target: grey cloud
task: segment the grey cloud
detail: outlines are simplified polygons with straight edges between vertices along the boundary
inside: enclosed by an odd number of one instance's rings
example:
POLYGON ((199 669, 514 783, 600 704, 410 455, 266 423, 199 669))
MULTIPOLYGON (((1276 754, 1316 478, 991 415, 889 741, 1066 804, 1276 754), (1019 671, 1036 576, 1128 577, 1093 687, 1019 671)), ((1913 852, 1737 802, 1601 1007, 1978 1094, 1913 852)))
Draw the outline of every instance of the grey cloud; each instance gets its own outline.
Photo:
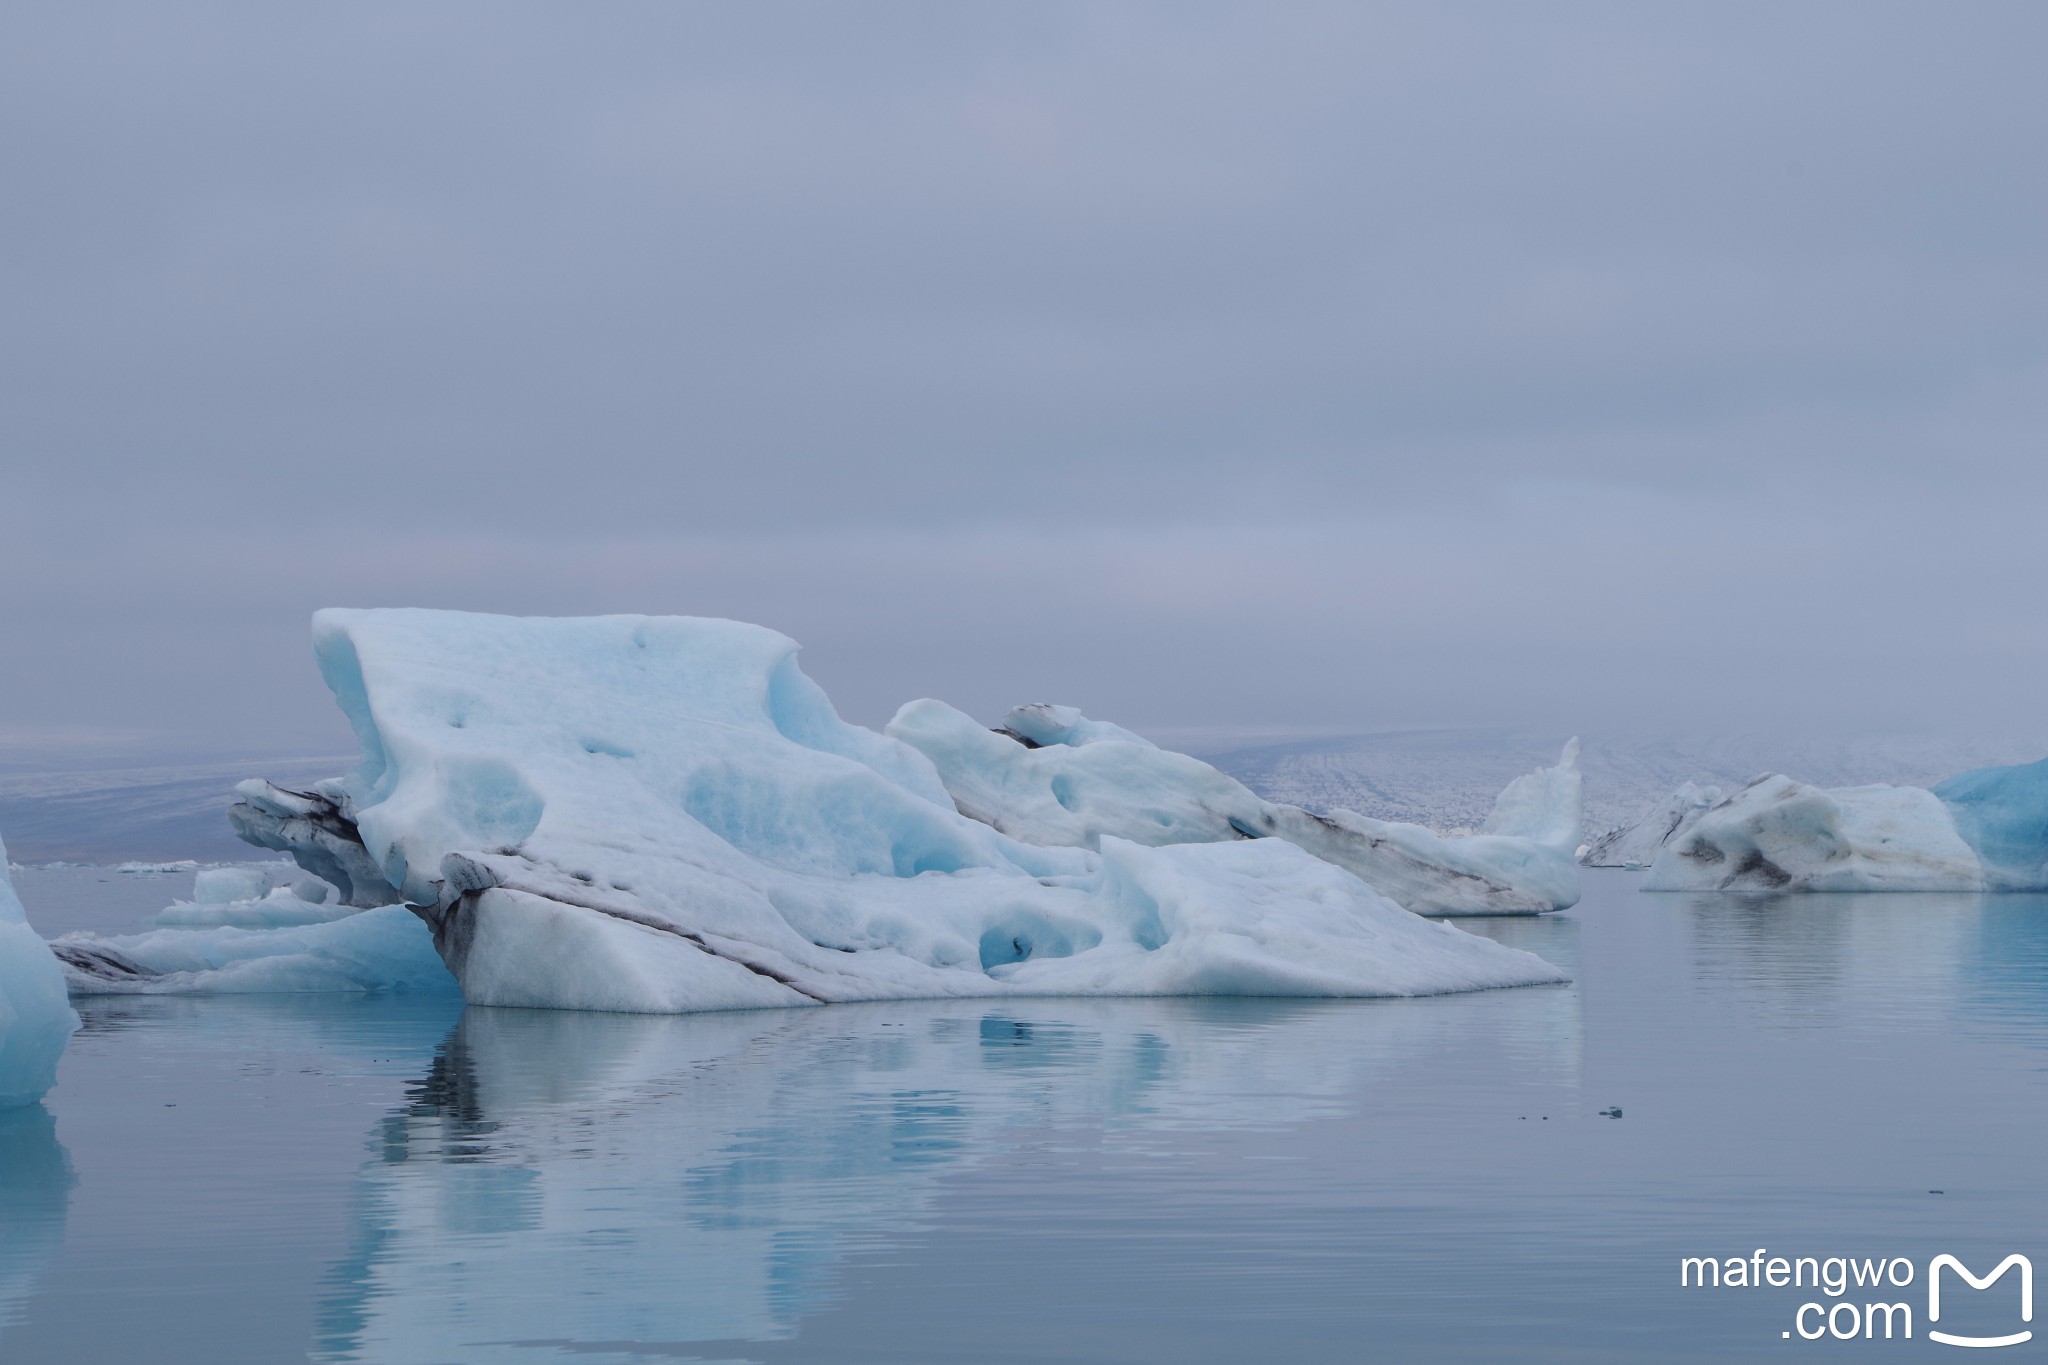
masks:
POLYGON ((2048 656, 2026 587, 2043 568, 2026 515, 2044 493, 2038 434, 2048 413, 2048 189, 2031 169, 2048 14, 2031 5, 1080 5, 198 6, 17 9, 0 50, 0 311, 1 704, 11 725, 148 725, 314 737, 332 728, 304 655, 304 613, 327 602, 411 601, 512 610, 699 610, 754 616, 805 638, 818 674, 865 720, 924 690, 984 709, 1055 694, 1143 723, 1804 723, 1842 703, 1873 725, 2032 707, 2025 681, 2048 656))

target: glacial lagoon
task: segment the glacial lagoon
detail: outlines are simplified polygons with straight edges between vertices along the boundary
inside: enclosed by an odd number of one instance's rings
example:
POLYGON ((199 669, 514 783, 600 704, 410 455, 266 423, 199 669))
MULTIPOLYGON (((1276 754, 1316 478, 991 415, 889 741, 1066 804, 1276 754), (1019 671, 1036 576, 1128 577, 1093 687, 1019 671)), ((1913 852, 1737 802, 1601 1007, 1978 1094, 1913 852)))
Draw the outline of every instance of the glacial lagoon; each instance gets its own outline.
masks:
MULTIPOLYGON (((123 1362, 876 1362, 1596 1361, 1954 1355, 1926 1340, 1924 1266, 1945 1251, 1984 1271, 2012 1251, 2048 1266, 2048 1180, 2038 1153, 2048 1122, 2048 897, 2019 895, 1649 895, 1632 873, 1588 872, 1580 906, 1545 918, 1461 922, 1565 967, 1574 984, 1398 1001, 1120 1000, 966 1001, 650 1018, 464 1007, 456 996, 93 998, 46 1104, 0 1115, 0 1361, 123 1362), (1924 1277, 1880 1296, 1913 1306, 1915 1340, 1852 1344, 1787 1336, 1812 1288, 1680 1288, 1682 1257, 1748 1257, 1908 1258, 1924 1277)), ((43 931, 130 927, 101 869, 23 873, 20 892, 43 931)), ((1950 1292, 1941 1327, 2009 1331, 2017 1294, 1950 1292)))

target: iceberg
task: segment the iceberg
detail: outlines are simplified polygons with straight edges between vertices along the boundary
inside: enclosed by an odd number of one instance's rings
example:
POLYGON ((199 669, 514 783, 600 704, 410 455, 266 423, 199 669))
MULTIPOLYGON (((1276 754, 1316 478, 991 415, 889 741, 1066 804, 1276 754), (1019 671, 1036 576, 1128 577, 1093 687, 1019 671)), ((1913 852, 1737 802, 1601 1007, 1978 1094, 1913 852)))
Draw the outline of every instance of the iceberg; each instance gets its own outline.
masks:
POLYGON ((1669 795, 1647 807, 1632 821, 1613 829, 1590 842, 1579 862, 1588 866, 1648 869, 1663 846, 1690 830, 1704 812, 1723 800, 1725 793, 1717 786, 1702 787, 1689 781, 1682 784, 1669 795))
MULTIPOLYGON (((1012 837, 961 813, 931 760, 911 744, 846 723, 796 663, 796 642, 763 627, 699 617, 513 618, 438 611, 329 609, 314 616, 315 658, 361 745, 358 767, 305 793, 247 782, 230 817, 248 840, 284 851, 353 900, 403 900, 432 930, 432 942, 472 1004, 670 1013, 886 999, 1073 994, 1403 996, 1561 981, 1564 975, 1539 957, 1407 913, 1357 877, 1282 839, 1156 845, 1104 833, 1088 847, 1046 846, 1012 837)), ((125 940, 114 950, 144 967, 161 945, 125 940)), ((358 918, 270 934, 346 931, 358 918)))
POLYGON ((12 886, 4 843, 0 843, 0 1110, 37 1103, 54 1084, 58 1060, 81 1021, 67 999, 63 975, 50 949, 28 924, 26 914, 12 886))
POLYGON ((2048 759, 2037 763, 1972 770, 1947 779, 1933 788, 1933 794, 1947 808, 1959 833, 1977 854, 1986 888, 2001 891, 2048 890, 2048 759))
POLYGON ((992 730, 940 701, 924 699, 903 706, 884 731, 929 758, 959 811, 1017 840, 1041 846, 1098 849, 1107 838, 1154 847, 1278 838, 1352 873, 1378 892, 1415 913, 1440 916, 1532 914, 1567 908, 1579 899, 1574 855, 1580 838, 1582 790, 1575 740, 1566 746, 1558 765, 1516 778, 1500 795, 1480 834, 1449 839, 1418 825, 1376 820, 1344 809, 1322 816, 1296 806, 1266 802, 1241 783, 1198 759, 1160 748, 1120 727, 1087 719, 1075 708, 1042 704, 1016 708, 992 730))
POLYGON ((1963 838, 1947 805, 1928 789, 1880 785, 1820 789, 1778 774, 1766 774, 1733 795, 1704 810, 1658 851, 1643 885, 1645 890, 1908 891, 1970 891, 1985 885, 1979 856, 1963 838))

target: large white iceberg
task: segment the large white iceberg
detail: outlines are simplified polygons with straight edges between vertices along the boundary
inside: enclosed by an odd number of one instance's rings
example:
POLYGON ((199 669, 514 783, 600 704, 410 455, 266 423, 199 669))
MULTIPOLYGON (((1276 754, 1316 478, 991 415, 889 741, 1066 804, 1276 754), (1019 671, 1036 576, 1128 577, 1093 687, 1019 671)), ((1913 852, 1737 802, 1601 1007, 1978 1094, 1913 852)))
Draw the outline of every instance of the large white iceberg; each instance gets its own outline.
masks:
POLYGON ((1922 891, 1976 890, 1984 885, 1979 857, 1960 834, 1947 806, 1934 793, 1922 788, 1879 785, 1822 789, 1771 773, 1698 814, 1659 850, 1643 885, 1645 890, 1922 891))
POLYGON ((45 943, 28 924, 26 914, 12 886, 4 843, 0 843, 0 1110, 38 1102, 54 1083, 58 1059, 81 1021, 69 1003, 60 966, 45 943))
POLYGON ((314 617, 316 658, 362 745, 359 767, 309 793, 250 786, 235 818, 328 879, 342 865, 354 900, 404 897, 433 928, 435 944, 472 1003, 663 1013, 894 998, 1073 994, 1411 995, 1558 981, 1563 975, 1536 956, 1408 914, 1354 876, 1279 839, 1156 847, 1105 836, 1097 849, 1034 846, 961 815, 928 757, 896 739, 844 723, 796 662, 796 643, 766 628, 706 618, 512 618, 417 610, 325 610, 314 617))
POLYGON ((959 810, 1019 840, 1038 845, 1098 848, 1106 837, 1151 846, 1279 838, 1343 868, 1412 912, 1434 915, 1534 914, 1568 907, 1579 899, 1574 855, 1580 837, 1582 789, 1575 742, 1567 745, 1558 765, 1519 777, 1501 793, 1480 835, 1448 839, 1418 825, 1377 820, 1343 809, 1326 816, 1263 800, 1241 783, 1198 759, 1159 748, 1125 729, 1085 718, 1075 708, 1039 705, 1016 708, 993 731, 943 702, 926 699, 905 704, 885 731, 929 757, 959 810))

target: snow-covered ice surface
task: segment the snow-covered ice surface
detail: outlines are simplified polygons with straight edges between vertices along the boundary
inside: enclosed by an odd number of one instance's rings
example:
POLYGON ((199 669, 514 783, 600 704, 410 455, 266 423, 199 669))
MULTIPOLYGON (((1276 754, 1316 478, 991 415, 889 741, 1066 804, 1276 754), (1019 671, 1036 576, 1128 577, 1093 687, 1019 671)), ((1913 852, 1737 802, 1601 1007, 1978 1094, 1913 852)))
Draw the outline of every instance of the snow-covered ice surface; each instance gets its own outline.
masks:
POLYGON ((1375 820, 1344 809, 1318 816, 1296 806, 1265 801, 1240 782, 1199 759, 1160 748, 1115 725, 1089 720, 1072 707, 1038 705, 1016 708, 992 730, 942 702, 926 699, 903 706, 885 732, 929 757, 960 811, 1016 839, 1038 845, 1098 848, 1107 837, 1153 846, 1279 838, 1343 868, 1413 912, 1436 915, 1529 914, 1565 908, 1579 895, 1573 856, 1580 837, 1581 788, 1574 741, 1556 765, 1517 778, 1499 795, 1480 835, 1448 839, 1418 825, 1375 820))
POLYGON ((1533 955, 1408 914, 1350 874, 1278 838, 1156 847, 1108 836, 1094 849, 1034 846, 961 815, 929 759, 904 742, 844 723, 796 662, 796 643, 762 627, 705 618, 513 618, 415 610, 325 610, 314 617, 315 654, 362 747, 358 767, 308 793, 249 787, 235 816, 326 877, 341 838, 433 925, 435 943, 472 1003, 661 1013, 895 998, 1076 994, 1412 995, 1559 981, 1563 974, 1533 955))
POLYGON ((1631 821, 1591 840, 1580 860, 1585 866, 1648 869, 1664 845, 1691 828, 1704 812, 1724 799, 1725 793, 1717 786, 1700 786, 1688 780, 1663 799, 1652 803, 1631 821))
POLYGON ((63 977, 54 955, 27 922, 26 914, 12 886, 4 842, 0 844, 0 1111, 38 1102, 54 1083, 57 1063, 72 1033, 81 1025, 67 998, 63 977))
POLYGON ((1705 811, 1659 851, 1644 882, 1645 890, 1922 891, 1969 891, 1984 885, 1978 856, 1961 837, 1946 805, 1930 791, 1915 787, 1870 786, 1822 789, 1771 773, 1705 811))

